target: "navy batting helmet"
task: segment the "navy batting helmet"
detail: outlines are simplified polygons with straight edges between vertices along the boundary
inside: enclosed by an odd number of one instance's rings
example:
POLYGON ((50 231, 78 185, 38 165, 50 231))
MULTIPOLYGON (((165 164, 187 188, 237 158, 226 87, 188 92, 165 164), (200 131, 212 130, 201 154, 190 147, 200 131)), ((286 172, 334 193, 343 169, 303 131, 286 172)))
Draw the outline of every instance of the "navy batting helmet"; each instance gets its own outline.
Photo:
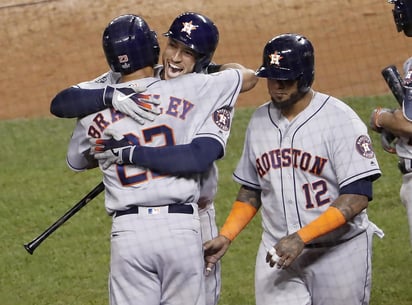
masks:
POLYGON ((314 81, 314 50, 310 41, 306 38, 297 34, 282 34, 271 39, 265 46, 263 53, 263 65, 255 72, 258 77, 282 80, 298 80, 298 90, 301 92, 307 92, 314 81))
POLYGON ((144 19, 136 15, 129 14, 127 15, 122 15, 113 19, 108 25, 104 31, 102 41, 104 52, 108 63, 112 70, 120 73, 124 75, 132 73, 144 67, 157 65, 160 51, 156 33, 150 29, 148 25, 144 19))
POLYGON ((406 36, 411 37, 412 37, 412 3, 408 0, 391 0, 387 2, 394 4, 394 6, 393 11, 392 9, 394 19, 397 30, 399 32, 403 31, 406 36))
POLYGON ((198 13, 190 12, 185 12, 177 17, 172 23, 168 31, 163 35, 182 43, 186 46, 194 51, 198 55, 194 69, 195 72, 200 72, 207 67, 210 63, 219 41, 219 32, 214 22, 207 17, 198 13))

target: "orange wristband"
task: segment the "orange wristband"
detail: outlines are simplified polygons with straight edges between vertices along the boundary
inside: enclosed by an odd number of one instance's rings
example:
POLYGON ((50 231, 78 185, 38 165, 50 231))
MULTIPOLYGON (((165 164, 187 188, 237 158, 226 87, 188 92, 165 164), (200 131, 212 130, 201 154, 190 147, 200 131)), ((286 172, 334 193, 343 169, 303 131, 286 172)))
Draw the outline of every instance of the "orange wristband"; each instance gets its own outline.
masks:
POLYGON ((314 239, 330 232, 337 228, 346 223, 346 219, 340 210, 335 207, 331 206, 317 218, 296 232, 300 237, 304 243, 310 242, 314 239))
POLYGON ((255 215, 257 213, 257 209, 253 206, 247 203, 242 202, 238 201, 235 201, 232 207, 232 209, 223 226, 220 231, 220 235, 226 236, 229 240, 233 241, 235 238, 251 220, 255 215))

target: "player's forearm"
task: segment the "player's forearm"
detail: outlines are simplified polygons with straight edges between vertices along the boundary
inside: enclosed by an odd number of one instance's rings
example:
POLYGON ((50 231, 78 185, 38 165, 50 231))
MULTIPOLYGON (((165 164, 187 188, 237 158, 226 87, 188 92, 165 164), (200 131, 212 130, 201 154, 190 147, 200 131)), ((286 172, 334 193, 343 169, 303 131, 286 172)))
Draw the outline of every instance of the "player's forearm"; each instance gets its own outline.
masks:
POLYGON ((50 108, 50 112, 54 115, 58 117, 65 118, 73 118, 82 117, 102 110, 108 107, 103 103, 104 89, 83 89, 71 87, 60 92, 53 98, 50 108))
POLYGON ((223 149, 220 143, 216 139, 204 137, 195 139, 189 144, 185 145, 181 145, 161 147, 153 147, 137 146, 133 152, 132 160, 134 165, 142 166, 164 174, 179 175, 195 174, 202 173, 209 169, 213 162, 222 156, 223 152, 223 149))
POLYGON ((247 225, 253 218, 257 212, 261 204, 260 197, 260 190, 254 189, 244 186, 242 186, 238 193, 237 200, 233 203, 232 208, 226 220, 219 233, 221 235, 227 238, 228 240, 233 241, 237 236, 247 225))
POLYGON ((298 234, 304 243, 308 243, 317 238, 327 234, 335 230, 343 225, 357 215, 368 206, 368 197, 363 195, 351 194, 344 194, 339 196, 335 202, 324 212, 317 218, 296 232, 298 234))
POLYGON ((251 90, 257 83, 258 79, 256 75, 254 70, 247 68, 242 65, 238 63, 225 63, 227 64, 217 65, 213 65, 208 69, 208 73, 211 73, 219 71, 223 71, 229 69, 235 69, 239 70, 242 75, 243 80, 242 85, 240 92, 243 92, 251 90))
POLYGON ((412 123, 405 119, 404 114, 403 116, 402 110, 398 109, 392 113, 386 112, 381 113, 377 119, 380 126, 393 134, 397 136, 408 137, 412 137, 412 123))

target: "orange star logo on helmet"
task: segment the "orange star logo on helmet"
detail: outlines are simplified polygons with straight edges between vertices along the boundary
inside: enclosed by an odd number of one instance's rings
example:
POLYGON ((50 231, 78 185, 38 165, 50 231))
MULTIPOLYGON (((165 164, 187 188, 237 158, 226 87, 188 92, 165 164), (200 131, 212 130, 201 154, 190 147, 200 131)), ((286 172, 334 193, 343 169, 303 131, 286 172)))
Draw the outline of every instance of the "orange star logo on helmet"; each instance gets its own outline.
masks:
POLYGON ((188 22, 183 22, 182 25, 183 23, 183 27, 181 31, 181 32, 185 32, 189 35, 191 35, 191 31, 194 30, 196 30, 198 27, 198 25, 194 25, 193 26, 192 21, 188 22))
POLYGON ((274 53, 269 55, 270 60, 270 64, 273 65, 273 64, 278 65, 280 65, 280 62, 279 62, 283 57, 279 54, 278 53, 276 50, 274 53))

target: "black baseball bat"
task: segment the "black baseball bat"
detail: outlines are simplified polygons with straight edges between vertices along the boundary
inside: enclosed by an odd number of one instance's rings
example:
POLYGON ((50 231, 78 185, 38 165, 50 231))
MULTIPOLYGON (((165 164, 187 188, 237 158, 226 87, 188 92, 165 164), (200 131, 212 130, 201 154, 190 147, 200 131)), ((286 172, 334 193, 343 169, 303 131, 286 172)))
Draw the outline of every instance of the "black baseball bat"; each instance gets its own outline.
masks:
POLYGON ((395 65, 391 65, 386 67, 381 71, 381 73, 391 91, 395 97, 399 105, 403 106, 402 105, 404 97, 403 81, 395 65))
POLYGON ((105 187, 103 182, 101 182, 69 210, 54 223, 38 236, 28 243, 24 244, 24 248, 32 255, 35 250, 44 240, 69 219, 73 216, 90 201, 103 191, 105 187))

